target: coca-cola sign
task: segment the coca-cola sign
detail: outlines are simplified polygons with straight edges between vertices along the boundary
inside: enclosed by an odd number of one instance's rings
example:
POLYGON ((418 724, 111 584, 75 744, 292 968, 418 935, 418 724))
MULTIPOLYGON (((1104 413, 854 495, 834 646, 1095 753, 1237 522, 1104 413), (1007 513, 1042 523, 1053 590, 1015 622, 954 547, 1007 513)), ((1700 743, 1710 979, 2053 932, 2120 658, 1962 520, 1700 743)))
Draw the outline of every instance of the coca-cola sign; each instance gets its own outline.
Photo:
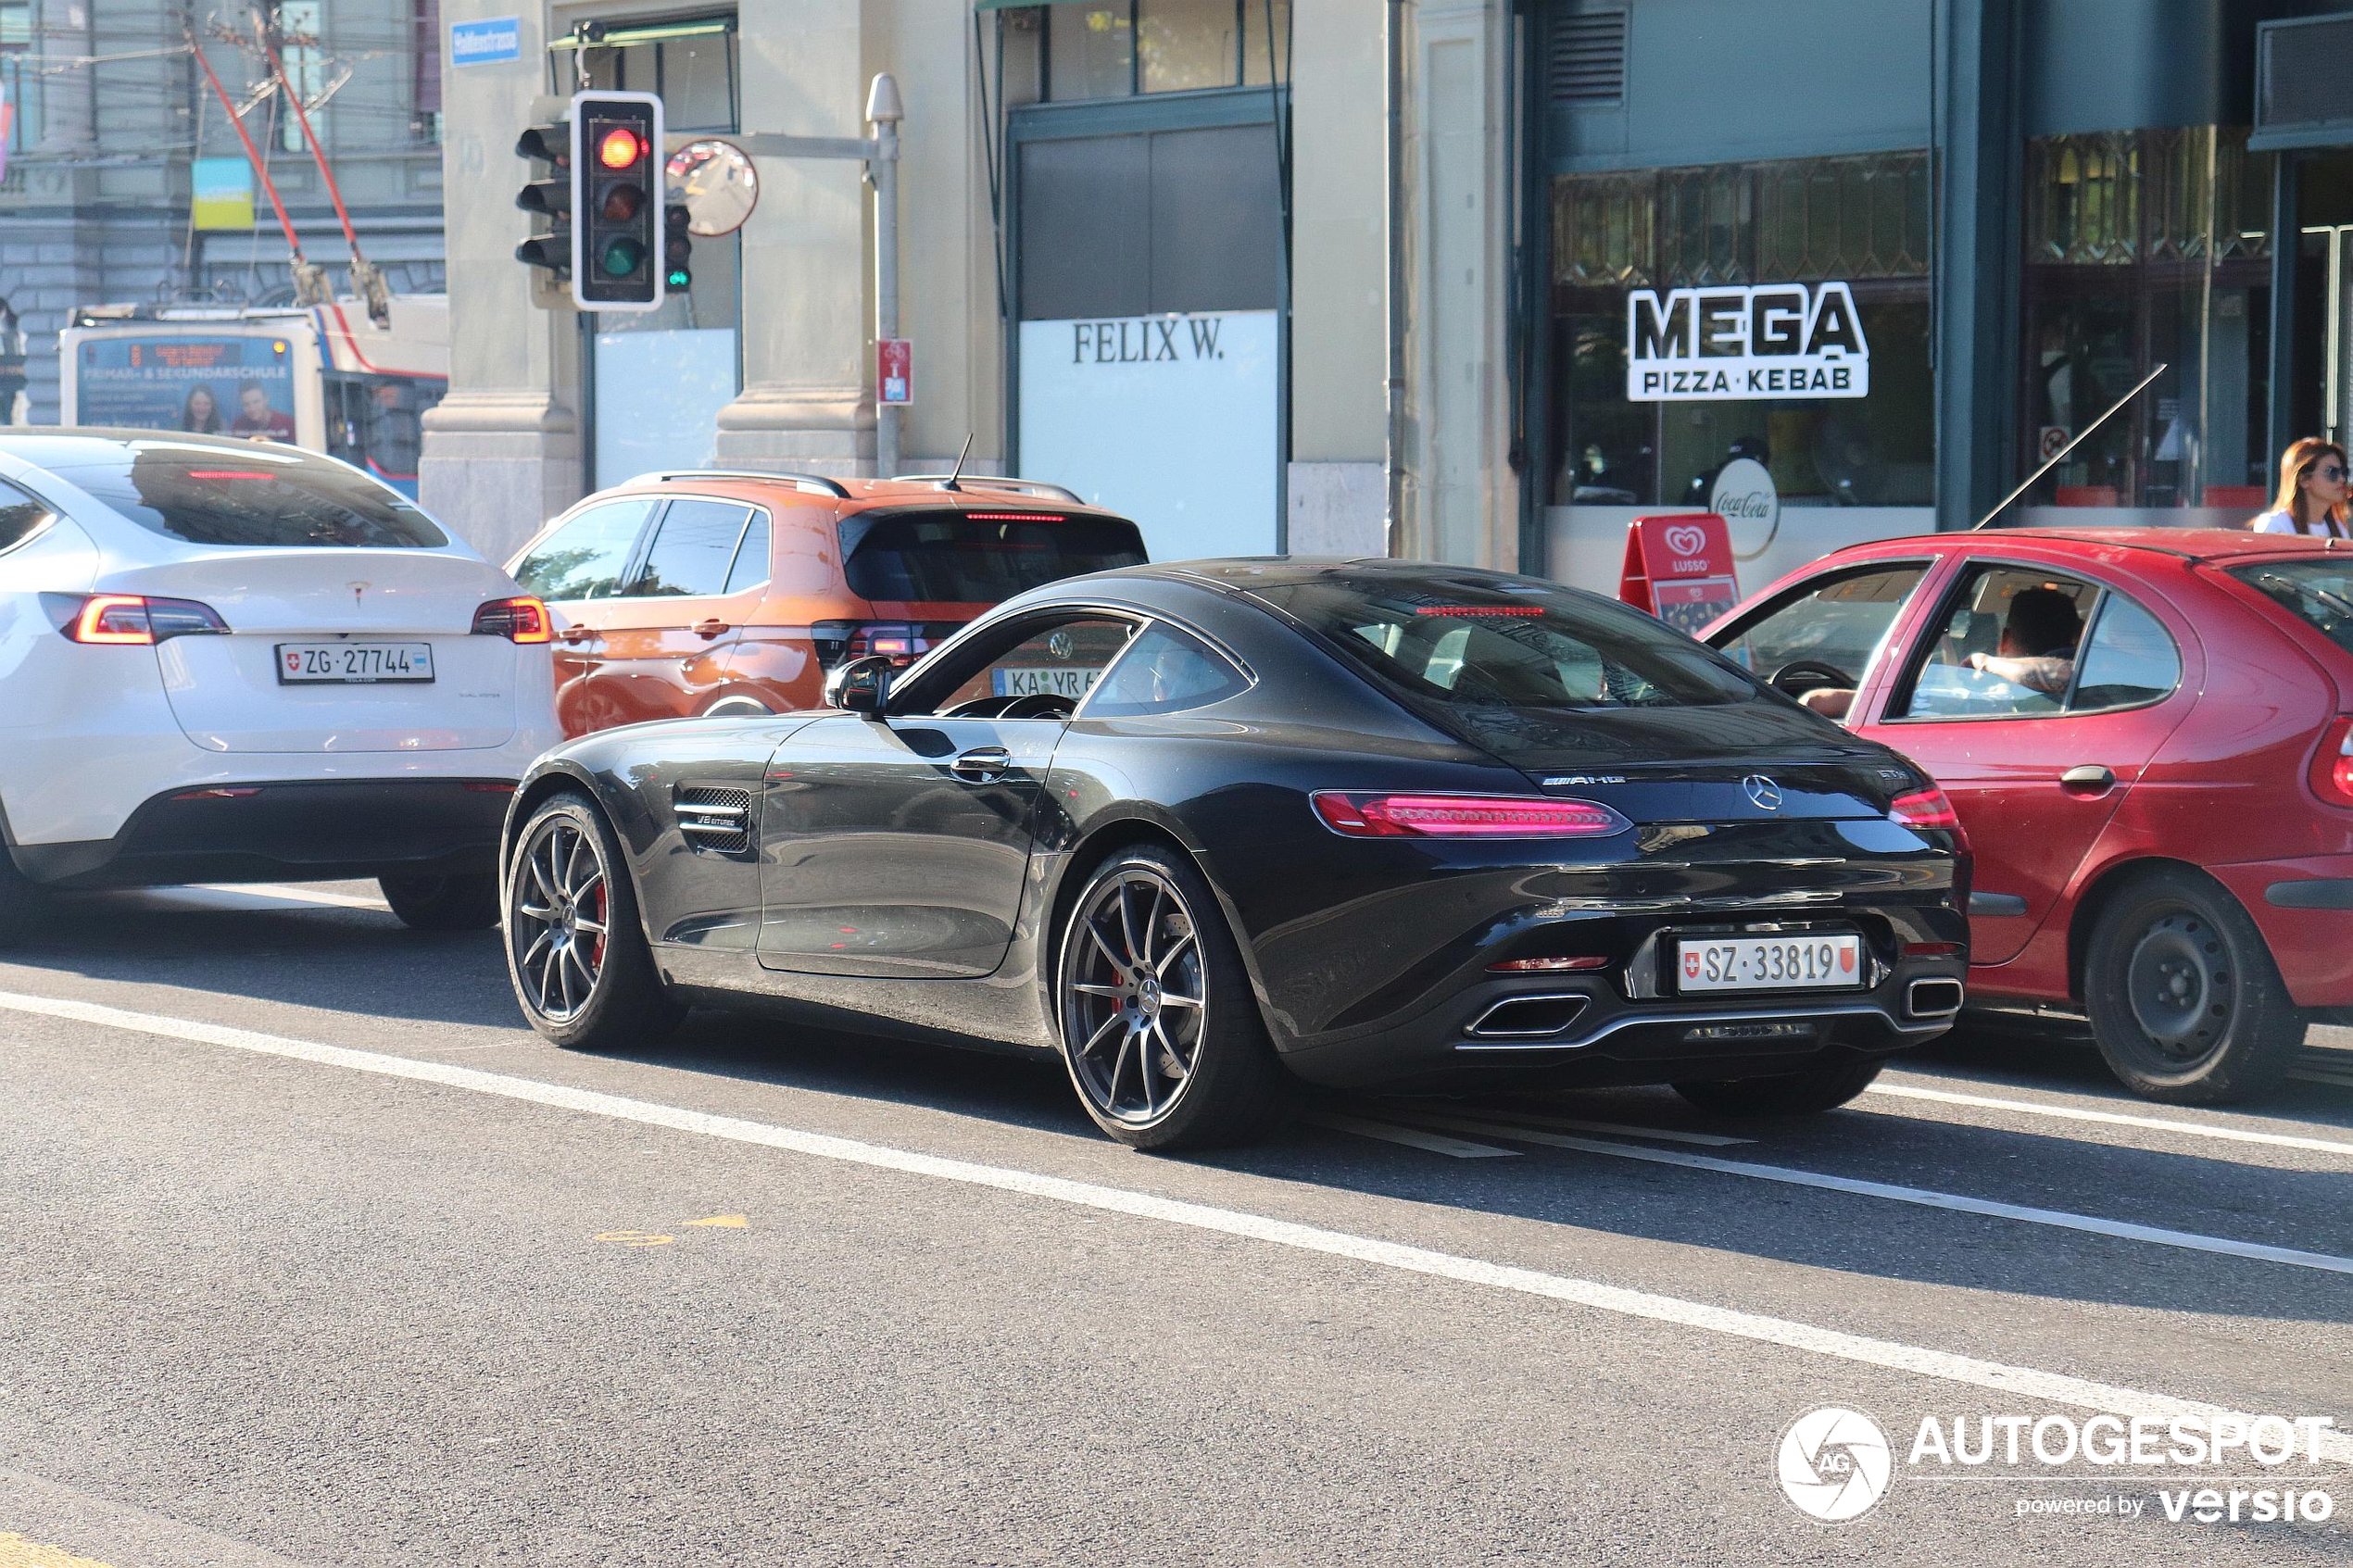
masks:
POLYGON ((1768 467, 1753 458, 1740 457, 1728 461, 1718 473, 1711 491, 1710 509, 1725 519, 1735 556, 1742 559, 1755 559, 1769 546, 1777 531, 1780 508, 1778 491, 1768 467))

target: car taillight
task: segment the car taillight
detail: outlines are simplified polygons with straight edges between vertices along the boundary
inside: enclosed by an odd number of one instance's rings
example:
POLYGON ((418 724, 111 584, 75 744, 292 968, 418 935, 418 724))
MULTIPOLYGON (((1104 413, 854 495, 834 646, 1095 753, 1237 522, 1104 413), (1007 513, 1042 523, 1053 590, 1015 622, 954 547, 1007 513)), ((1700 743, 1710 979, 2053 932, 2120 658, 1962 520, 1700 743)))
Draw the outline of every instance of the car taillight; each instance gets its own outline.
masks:
POLYGON ((1888 813, 1889 819, 1907 827, 1960 831, 1961 823, 1957 812, 1941 788, 1931 787, 1901 796, 1892 802, 1888 813))
POLYGON ((230 629, 219 614, 208 606, 191 600, 103 593, 84 599, 64 628, 64 634, 76 642, 94 645, 150 646, 180 635, 227 633, 230 629))
POLYGON ((1353 837, 1441 837, 1512 838, 1604 837, 1629 831, 1631 822, 1604 804, 1579 800, 1456 795, 1416 795, 1322 791, 1311 797, 1317 816, 1334 832, 1353 837))
POLYGON ((526 596, 486 601, 476 609, 472 625, 472 633, 503 636, 517 644, 545 644, 553 640, 552 618, 545 603, 537 597, 526 596))
POLYGON ((811 629, 820 664, 828 668, 851 659, 878 655, 889 657, 902 664, 929 650, 933 644, 924 626, 907 623, 872 623, 835 621, 815 622, 811 629))
POLYGON ((2328 726, 2312 759, 2309 776, 2311 788, 2322 800, 2333 805, 2353 807, 2353 716, 2340 716, 2328 726))

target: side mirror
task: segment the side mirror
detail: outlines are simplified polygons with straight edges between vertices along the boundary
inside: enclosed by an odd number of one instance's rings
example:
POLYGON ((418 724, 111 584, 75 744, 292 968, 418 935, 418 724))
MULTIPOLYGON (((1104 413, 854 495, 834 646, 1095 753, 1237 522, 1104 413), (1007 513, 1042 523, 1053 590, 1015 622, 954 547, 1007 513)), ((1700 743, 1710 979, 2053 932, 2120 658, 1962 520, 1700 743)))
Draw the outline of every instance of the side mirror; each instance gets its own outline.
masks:
POLYGON ((872 655, 849 660, 829 672, 823 690, 827 705, 871 719, 880 719, 896 665, 894 659, 887 655, 872 655))

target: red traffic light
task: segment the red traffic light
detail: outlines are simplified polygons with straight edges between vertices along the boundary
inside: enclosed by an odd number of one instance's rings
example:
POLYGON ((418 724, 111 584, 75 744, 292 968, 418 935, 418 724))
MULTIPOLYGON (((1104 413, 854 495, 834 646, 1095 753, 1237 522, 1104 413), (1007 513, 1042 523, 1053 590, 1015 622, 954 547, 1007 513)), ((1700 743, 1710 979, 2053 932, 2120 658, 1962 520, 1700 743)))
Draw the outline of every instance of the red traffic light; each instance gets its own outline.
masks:
POLYGON ((624 127, 617 127, 605 132, 599 140, 598 147, 598 161, 607 169, 619 170, 632 167, 644 156, 646 145, 644 139, 634 130, 624 127))

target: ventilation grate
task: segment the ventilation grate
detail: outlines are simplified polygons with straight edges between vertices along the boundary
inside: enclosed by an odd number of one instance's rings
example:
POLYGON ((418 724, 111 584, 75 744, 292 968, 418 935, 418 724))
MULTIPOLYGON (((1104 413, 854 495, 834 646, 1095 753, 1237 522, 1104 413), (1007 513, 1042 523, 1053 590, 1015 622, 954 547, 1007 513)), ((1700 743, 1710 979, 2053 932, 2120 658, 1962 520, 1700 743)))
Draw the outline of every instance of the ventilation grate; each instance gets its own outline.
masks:
POLYGON ((681 784, 673 790, 673 812, 687 845, 698 850, 722 854, 741 854, 750 849, 750 792, 741 788, 707 785, 681 784))
POLYGON ((1625 10, 1588 11, 1556 19, 1549 35, 1546 67, 1547 94, 1552 103, 1581 107, 1616 107, 1624 101, 1627 66, 1628 14, 1625 10))

